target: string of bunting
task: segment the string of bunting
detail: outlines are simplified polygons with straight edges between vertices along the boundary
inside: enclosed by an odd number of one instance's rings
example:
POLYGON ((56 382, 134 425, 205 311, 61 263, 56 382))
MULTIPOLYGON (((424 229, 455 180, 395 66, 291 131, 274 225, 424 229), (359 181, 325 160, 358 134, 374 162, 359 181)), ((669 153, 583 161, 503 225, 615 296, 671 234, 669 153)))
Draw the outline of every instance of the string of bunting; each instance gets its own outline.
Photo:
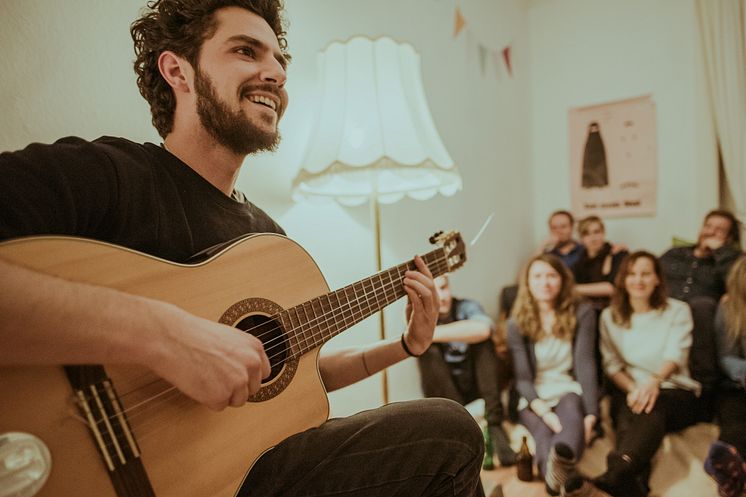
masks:
MULTIPOLYGON (((500 78, 501 66, 507 70, 508 75, 512 77, 511 51, 511 45, 507 45, 500 49, 494 49, 489 47, 484 44, 472 33, 474 40, 475 38, 478 49, 481 72, 485 74, 486 63, 489 56, 493 63, 495 68, 497 77, 500 78)), ((467 23, 459 5, 456 5, 454 16, 454 26, 453 37, 456 39, 465 28, 468 32, 467 23)))

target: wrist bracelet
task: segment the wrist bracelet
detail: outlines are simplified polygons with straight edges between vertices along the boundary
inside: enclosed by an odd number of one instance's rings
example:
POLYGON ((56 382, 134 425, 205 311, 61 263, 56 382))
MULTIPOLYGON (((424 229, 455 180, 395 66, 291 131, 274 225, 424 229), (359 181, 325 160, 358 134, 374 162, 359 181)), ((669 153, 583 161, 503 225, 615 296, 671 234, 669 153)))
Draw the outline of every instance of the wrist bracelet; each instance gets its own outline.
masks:
POLYGON ((418 357, 422 354, 418 355, 417 355, 412 352, 407 345, 404 337, 404 333, 402 333, 400 341, 401 341, 401 343, 402 347, 408 356, 413 357, 418 357))

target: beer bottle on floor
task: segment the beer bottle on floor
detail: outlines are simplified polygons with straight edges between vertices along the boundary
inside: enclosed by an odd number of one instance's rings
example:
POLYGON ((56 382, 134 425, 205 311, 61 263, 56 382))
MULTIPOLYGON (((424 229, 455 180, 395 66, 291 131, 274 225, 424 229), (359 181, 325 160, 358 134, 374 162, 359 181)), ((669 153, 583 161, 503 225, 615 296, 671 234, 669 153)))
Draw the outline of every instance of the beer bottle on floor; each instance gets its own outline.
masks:
POLYGON ((533 457, 529 449, 527 442, 527 436, 522 436, 522 443, 516 458, 517 477, 520 481, 533 481, 533 457))

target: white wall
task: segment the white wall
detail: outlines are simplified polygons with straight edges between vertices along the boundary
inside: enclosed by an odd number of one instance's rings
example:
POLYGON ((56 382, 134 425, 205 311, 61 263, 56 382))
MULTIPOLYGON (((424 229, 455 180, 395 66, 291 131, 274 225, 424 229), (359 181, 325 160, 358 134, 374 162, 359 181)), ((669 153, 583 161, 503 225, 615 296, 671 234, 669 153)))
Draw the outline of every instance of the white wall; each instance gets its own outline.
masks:
POLYGON ((534 191, 534 237, 537 242, 545 235, 547 215, 556 208, 570 208, 570 195, 568 135, 568 109, 572 108, 650 94, 656 106, 657 118, 659 183, 657 216, 607 220, 607 233, 613 241, 624 242, 632 248, 645 248, 659 252, 670 246, 672 234, 694 239, 706 211, 718 205, 717 158, 703 75, 694 0, 533 0, 529 15, 531 132, 530 136, 534 191))
MULTIPOLYGON (((267 210, 313 255, 333 289, 374 273, 373 242, 368 207, 344 208, 333 205, 294 204, 290 198, 290 183, 298 169, 311 122, 316 74, 316 53, 331 41, 361 34, 372 36, 386 35, 413 44, 420 53, 426 94, 440 135, 463 176, 464 190, 452 198, 439 197, 423 202, 407 200, 382 208, 384 266, 391 266, 429 249, 426 238, 438 229, 459 229, 469 241, 490 212, 497 215, 477 246, 468 249, 469 264, 452 278, 455 291, 479 300, 494 315, 499 288, 513 278, 520 260, 531 244, 532 188, 528 156, 528 10, 517 0, 466 0, 461 3, 469 28, 458 39, 452 39, 454 2, 438 0, 390 0, 374 2, 362 0, 288 0, 289 42, 294 59, 289 70, 290 107, 281 125, 284 140, 277 154, 249 158, 238 181, 250 199, 267 210), (500 49, 506 38, 513 41, 514 78, 496 77, 490 61, 481 75, 476 39, 500 49)), ((20 148, 32 141, 50 142, 62 136, 77 135, 90 139, 106 134, 159 143, 157 133, 151 128, 148 107, 137 92, 131 64, 133 54, 128 29, 144 0, 101 2, 93 0, 5 0, 0 3, 0 151, 20 148)), ((341 415, 380 403, 379 379, 374 378, 332 395, 333 414, 341 415)), ((414 398, 420 394, 414 361, 408 360, 392 369, 391 392, 392 399, 414 398)), ((368 343, 378 332, 373 318, 334 340, 342 344, 368 343)), ((389 336, 398 336, 402 329, 403 304, 398 303, 386 313, 389 336)))

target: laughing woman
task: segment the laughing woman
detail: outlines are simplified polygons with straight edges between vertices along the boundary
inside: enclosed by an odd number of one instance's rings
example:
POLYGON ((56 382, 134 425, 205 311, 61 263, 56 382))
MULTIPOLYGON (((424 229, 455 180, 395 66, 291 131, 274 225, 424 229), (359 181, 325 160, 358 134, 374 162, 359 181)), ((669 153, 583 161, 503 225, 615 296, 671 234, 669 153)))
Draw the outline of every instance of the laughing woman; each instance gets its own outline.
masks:
POLYGON ((521 278, 517 297, 508 326, 508 341, 513 359, 517 390, 521 398, 518 408, 520 421, 530 432, 536 444, 536 461, 540 475, 544 478, 548 494, 558 495, 593 433, 593 427, 598 417, 598 388, 594 348, 596 332, 595 313, 589 303, 579 303, 575 295, 573 276, 559 259, 551 255, 539 255, 529 262, 521 278))
POLYGON ((692 316, 686 303, 667 297, 659 263, 655 255, 641 251, 632 254, 623 262, 616 280, 616 288, 610 307, 604 310, 601 316, 601 348, 604 370, 617 389, 612 394, 611 409, 617 435, 616 450, 609 453, 607 460, 607 471, 594 481, 596 486, 615 496, 647 496, 651 460, 667 432, 680 430, 695 423, 695 394, 676 386, 670 377, 675 373, 680 377, 689 378, 687 362, 692 339, 692 316))

